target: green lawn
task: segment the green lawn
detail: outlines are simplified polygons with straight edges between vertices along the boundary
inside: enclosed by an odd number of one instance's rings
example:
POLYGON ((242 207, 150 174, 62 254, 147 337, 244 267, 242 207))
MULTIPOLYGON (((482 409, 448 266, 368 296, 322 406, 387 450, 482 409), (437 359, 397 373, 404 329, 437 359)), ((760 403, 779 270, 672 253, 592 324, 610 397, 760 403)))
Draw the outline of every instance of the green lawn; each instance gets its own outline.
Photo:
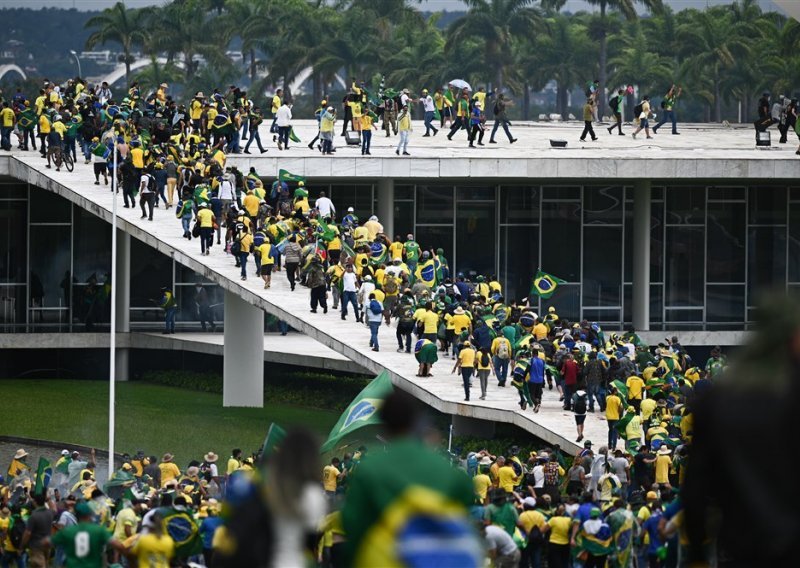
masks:
MULTIPOLYGON (((270 423, 275 422, 285 427, 300 424, 315 431, 324 439, 338 418, 338 413, 297 406, 266 404, 264 409, 222 408, 222 396, 218 395, 134 382, 116 383, 116 451, 134 453, 138 448, 157 457, 168 451, 176 455, 178 463, 185 463, 191 459, 202 459, 203 454, 211 450, 226 459, 233 447, 241 447, 246 455, 260 448, 270 423)), ((48 380, 1 380, 0 385, 0 403, 8 414, 0 427, 0 434, 34 438, 107 448, 108 416, 108 384, 102 381, 48 380)))

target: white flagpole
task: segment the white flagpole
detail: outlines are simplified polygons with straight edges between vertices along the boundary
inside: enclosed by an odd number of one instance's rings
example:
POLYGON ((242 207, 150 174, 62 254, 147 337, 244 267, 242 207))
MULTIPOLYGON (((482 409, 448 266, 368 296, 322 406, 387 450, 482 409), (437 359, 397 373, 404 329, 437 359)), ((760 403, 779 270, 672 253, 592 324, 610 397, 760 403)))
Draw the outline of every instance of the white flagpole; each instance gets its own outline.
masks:
POLYGON ((108 459, 108 477, 110 480, 114 472, 115 438, 115 412, 116 336, 117 274, 117 202, 118 180, 118 154, 116 136, 115 132, 113 146, 112 209, 112 232, 111 245, 112 249, 111 262, 111 285, 110 330, 109 390, 108 459))

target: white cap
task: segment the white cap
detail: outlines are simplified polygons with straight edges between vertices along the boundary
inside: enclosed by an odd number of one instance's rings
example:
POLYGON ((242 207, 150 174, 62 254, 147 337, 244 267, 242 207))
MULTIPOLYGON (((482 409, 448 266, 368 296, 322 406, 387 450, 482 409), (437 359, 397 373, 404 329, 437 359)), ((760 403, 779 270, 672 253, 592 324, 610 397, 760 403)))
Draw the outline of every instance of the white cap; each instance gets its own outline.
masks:
POLYGON ((349 212, 354 212, 354 208, 352 207, 350 207, 346 210, 349 212))
POLYGON ((61 455, 64 456, 69 456, 70 454, 70 452, 66 449, 65 449, 61 451, 61 455))
POLYGON ((536 499, 533 497, 526 497, 523 501, 523 505, 531 508, 535 508, 536 504, 536 499))

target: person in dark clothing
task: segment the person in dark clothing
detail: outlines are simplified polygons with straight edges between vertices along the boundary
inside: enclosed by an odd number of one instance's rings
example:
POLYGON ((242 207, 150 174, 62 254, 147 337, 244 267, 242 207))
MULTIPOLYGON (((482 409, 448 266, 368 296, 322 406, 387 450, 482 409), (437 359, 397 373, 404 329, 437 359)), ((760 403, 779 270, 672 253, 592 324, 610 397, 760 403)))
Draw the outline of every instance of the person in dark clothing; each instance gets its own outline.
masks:
POLYGON ((325 270, 319 257, 315 255, 306 271, 307 275, 307 285, 310 289, 311 294, 310 299, 311 309, 311 313, 317 313, 317 307, 321 306, 325 315, 328 311, 326 298, 327 290, 327 283, 325 275, 325 270))
POLYGON ((770 93, 765 92, 759 100, 757 110, 759 118, 754 124, 757 131, 766 131, 774 122, 771 115, 770 100, 770 93))
POLYGON ((622 131, 622 108, 625 92, 623 89, 619 89, 616 95, 609 100, 609 106, 615 119, 615 123, 607 129, 610 135, 612 134, 614 129, 618 129, 618 135, 626 135, 622 131))
POLYGON ((216 332, 216 326, 213 319, 213 315, 207 291, 200 282, 197 282, 195 286, 195 302, 198 308, 198 313, 203 332, 207 330, 207 324, 209 325, 211 332, 216 332))
POLYGON ((502 126, 509 140, 512 144, 518 140, 512 136, 509 130, 510 122, 507 115, 507 107, 513 105, 513 101, 507 100, 506 101, 504 93, 499 93, 494 109, 495 119, 489 142, 492 143, 497 143, 495 137, 498 127, 502 126))

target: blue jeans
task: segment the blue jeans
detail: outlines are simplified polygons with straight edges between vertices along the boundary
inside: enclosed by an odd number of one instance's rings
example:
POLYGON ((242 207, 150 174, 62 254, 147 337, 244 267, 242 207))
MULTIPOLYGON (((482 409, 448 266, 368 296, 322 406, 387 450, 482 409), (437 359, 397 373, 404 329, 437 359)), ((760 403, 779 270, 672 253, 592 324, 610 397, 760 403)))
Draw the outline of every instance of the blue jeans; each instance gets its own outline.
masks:
POLYGON ((494 356, 493 361, 498 380, 499 385, 505 385, 506 380, 508 371, 509 363, 509 359, 502 359, 497 356, 494 356))
POLYGON ((174 333, 175 329, 175 323, 177 308, 175 307, 170 307, 165 310, 165 331, 170 333, 174 333))
POLYGON ((2 562, 0 562, 0 566, 3 568, 8 568, 14 566, 17 568, 26 568, 26 554, 24 553, 20 554, 19 552, 4 552, 2 558, 2 562))
POLYGON ((241 277, 246 279, 246 269, 247 259, 249 255, 249 252, 240 252, 241 277))
POLYGON ((428 135, 431 129, 432 130, 437 133, 438 131, 432 124, 434 117, 434 111, 426 111, 424 115, 424 122, 426 130, 425 134, 428 135))
POLYGON ((616 447, 618 438, 618 433, 616 429, 617 420, 607 420, 608 430, 608 446, 609 450, 613 450, 616 447))
POLYGON ((357 301, 357 293, 354 291, 343 291, 341 298, 341 313, 343 317, 347 317, 347 309, 348 303, 352 304, 354 313, 355 313, 357 318, 359 317, 359 313, 357 301))
POLYGON ((375 349, 379 348, 378 336, 378 332, 380 328, 382 321, 369 321, 370 335, 370 341, 369 345, 375 349))
POLYGON ((248 139, 247 138, 247 134, 249 130, 249 117, 244 117, 241 122, 241 133, 240 135, 242 140, 248 139))
POLYGON ((594 412, 594 401, 596 398, 600 411, 605 411, 605 389, 599 384, 587 384, 586 390, 588 397, 589 410, 594 412))
POLYGON ((211 246, 213 243, 213 227, 200 227, 201 253, 205 253, 205 252, 210 250, 211 246))
POLYGON ((470 397, 470 382, 474 369, 471 367, 462 367, 461 369, 463 384, 465 395, 465 399, 468 401, 470 397))
POLYGON ((283 144, 284 149, 289 149, 289 141, 291 126, 279 126, 278 129, 278 142, 283 144))
POLYGON ((244 150, 246 153, 254 139, 257 144, 259 149, 262 153, 265 151, 262 144, 258 130, 255 130, 250 133, 250 136, 244 150))
POLYGON ((288 323, 282 320, 278 320, 278 325, 280 332, 282 335, 286 335, 289 331, 289 327, 288 323))
POLYGON ((189 215, 185 215, 181 217, 181 219, 182 227, 184 231, 184 235, 191 232, 190 225, 192 219, 192 215, 190 213, 189 215))
POLYGON ((509 122, 507 120, 495 119, 492 131, 490 137, 490 141, 495 140, 495 135, 498 129, 498 127, 502 125, 502 127, 508 137, 509 141, 514 140, 509 130, 508 126, 509 122))
POLYGON ((372 131, 369 129, 361 131, 362 139, 362 154, 369 152, 372 134, 372 131))
POLYGON ((11 148, 11 134, 13 130, 13 127, 0 127, 0 144, 4 150, 8 148, 9 151, 11 148))
POLYGON ((675 112, 674 110, 670 110, 662 109, 663 112, 661 120, 656 125, 653 130, 654 132, 664 124, 671 121, 672 127, 672 132, 677 134, 677 124, 675 112))

